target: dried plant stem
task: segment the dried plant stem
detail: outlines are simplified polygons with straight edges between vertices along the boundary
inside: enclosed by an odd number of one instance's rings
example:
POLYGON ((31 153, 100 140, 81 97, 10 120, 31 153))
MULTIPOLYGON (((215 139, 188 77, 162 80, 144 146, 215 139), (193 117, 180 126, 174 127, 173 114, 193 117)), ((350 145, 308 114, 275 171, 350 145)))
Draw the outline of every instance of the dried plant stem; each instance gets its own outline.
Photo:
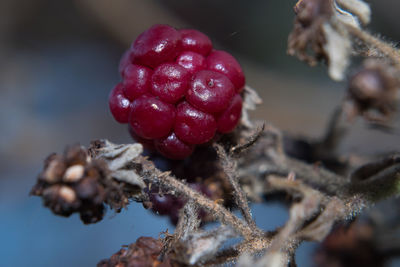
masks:
POLYGON ((248 204, 248 200, 243 190, 238 182, 237 175, 237 164, 235 160, 228 156, 223 147, 219 144, 215 144, 214 146, 217 152, 221 162, 221 164, 227 177, 229 182, 234 189, 234 193, 233 195, 235 199, 237 205, 244 218, 247 223, 253 230, 258 231, 257 227, 252 217, 250 209, 248 204))
POLYGON ((252 239, 255 235, 259 234, 262 230, 255 231, 240 219, 221 205, 205 197, 182 182, 176 179, 167 172, 162 172, 156 168, 151 161, 149 161, 143 157, 139 157, 134 161, 143 166, 142 174, 145 180, 149 183, 158 185, 172 192, 169 193, 176 195, 182 195, 187 198, 193 200, 198 205, 208 211, 221 221, 221 223, 226 224, 231 226, 246 239, 252 239))
POLYGON ((366 44, 374 47, 390 59, 397 68, 400 68, 400 55, 399 51, 387 43, 374 36, 367 32, 361 29, 349 24, 342 24, 346 27, 350 34, 351 34, 362 41, 366 44))

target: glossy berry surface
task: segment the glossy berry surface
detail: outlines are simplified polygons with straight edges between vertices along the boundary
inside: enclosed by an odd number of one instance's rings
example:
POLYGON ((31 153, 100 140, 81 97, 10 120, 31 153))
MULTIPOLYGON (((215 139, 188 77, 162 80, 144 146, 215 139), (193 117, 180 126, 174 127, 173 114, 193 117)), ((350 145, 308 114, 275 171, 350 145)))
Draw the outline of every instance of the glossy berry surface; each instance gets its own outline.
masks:
POLYGON ((242 100, 241 96, 237 94, 238 95, 235 95, 227 109, 218 117, 217 123, 218 131, 221 133, 228 133, 232 131, 236 126, 238 122, 240 119, 242 107, 242 100))
POLYGON ((125 67, 123 74, 124 79, 123 82, 124 92, 125 96, 131 100, 133 100, 150 91, 150 85, 152 74, 152 70, 146 67, 139 65, 134 64, 130 64, 125 67))
POLYGON ((120 123, 127 123, 130 111, 130 102, 124 94, 124 89, 123 85, 120 83, 118 83, 111 92, 109 96, 109 107, 112 114, 115 120, 120 123))
POLYGON ((192 29, 181 29, 180 32, 182 40, 182 50, 185 51, 190 51, 198 53, 204 56, 208 55, 212 48, 212 43, 210 39, 204 34, 196 30, 192 29))
POLYGON ((176 61, 178 65, 182 66, 184 68, 192 74, 194 74, 198 71, 203 70, 207 67, 205 58, 202 55, 195 52, 189 51, 185 51, 179 55, 176 61))
POLYGON ((129 49, 125 52, 120 61, 119 68, 122 80, 111 92, 109 96, 109 107, 114 119, 120 123, 128 123, 132 138, 141 143, 147 148, 154 149, 167 158, 181 160, 191 155, 197 145, 204 144, 213 139, 216 134, 225 134, 234 130, 241 117, 242 99, 239 94, 244 86, 245 80, 242 69, 237 61, 229 53, 213 49, 211 40, 204 34, 196 30, 190 29, 177 30, 170 26, 157 24, 140 34, 129 49))
POLYGON ((242 70, 240 65, 233 56, 226 52, 225 51, 215 50, 207 57, 207 68, 214 71, 219 72, 227 76, 231 80, 235 87, 238 92, 242 90, 245 84, 245 77, 242 70))
POLYGON ((152 94, 159 97, 163 101, 170 103, 175 103, 179 100, 183 98, 187 90, 190 78, 190 73, 186 69, 179 65, 174 63, 165 63, 160 65, 156 68, 152 77, 151 84, 151 90, 152 94))
POLYGON ((163 155, 172 159, 183 159, 191 155, 194 149, 194 145, 192 145, 185 143, 178 138, 174 132, 173 131, 170 135, 164 138, 158 139, 154 141, 155 148, 163 155))
POLYGON ((144 95, 137 99, 132 102, 131 106, 131 110, 129 120, 130 125, 135 133, 140 137, 147 139, 151 139, 160 138, 169 134, 172 129, 175 118, 175 107, 172 105, 164 102, 153 96, 144 95))
POLYGON ((189 103, 202 111, 209 113, 217 113, 222 111, 226 109, 235 93, 235 89, 231 81, 224 75, 220 73, 213 71, 207 70, 203 70, 196 73, 193 77, 188 91, 187 92, 186 98, 189 103))
POLYGON ((167 25, 158 25, 153 26, 143 33, 137 38, 133 44, 132 49, 131 59, 135 63, 144 65, 153 68, 164 62, 169 62, 173 61, 178 55, 181 52, 182 46, 181 34, 175 29, 167 25))
POLYGON ((176 114, 174 130, 176 134, 181 140, 190 144, 202 144, 207 142, 211 140, 214 136, 216 131, 217 125, 214 117, 210 114, 201 111, 195 108, 186 102, 183 102, 177 106, 177 112, 176 114))

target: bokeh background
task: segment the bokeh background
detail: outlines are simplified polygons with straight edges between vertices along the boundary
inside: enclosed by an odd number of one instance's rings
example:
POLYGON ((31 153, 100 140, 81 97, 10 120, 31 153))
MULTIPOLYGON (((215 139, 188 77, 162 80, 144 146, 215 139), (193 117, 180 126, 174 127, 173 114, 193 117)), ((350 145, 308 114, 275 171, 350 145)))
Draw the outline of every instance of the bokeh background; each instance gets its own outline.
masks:
MULTIPOLYGON (((316 137, 322 135, 330 114, 343 98, 345 83, 334 83, 327 76, 325 67, 310 68, 296 59, 286 55, 286 41, 291 28, 294 15, 292 8, 296 1, 268 0, 111 0, 0 0, 0 7, 0 244, 1 266, 92 266, 142 235, 157 237, 159 232, 173 229, 167 218, 157 217, 142 208, 140 204, 133 203, 128 210, 116 215, 109 212, 104 220, 96 225, 84 226, 77 216, 66 218, 57 217, 43 207, 39 198, 29 197, 28 193, 42 167, 43 160, 50 152, 62 152, 66 144, 80 143, 87 146, 91 140, 102 138, 121 143, 132 142, 125 127, 114 122, 108 110, 107 99, 109 91, 119 81, 118 62, 121 55, 135 37, 151 25, 157 23, 169 24, 178 28, 195 28, 208 34, 218 48, 227 50, 239 59, 245 71, 248 84, 259 92, 265 102, 251 116, 266 120, 291 133, 316 137)), ((355 129, 341 146, 342 151, 357 151, 363 153, 379 153, 400 148, 398 115, 394 122, 395 132, 390 134, 367 129, 362 120, 355 122, 355 129)), ((400 40, 400 23, 398 19, 400 4, 399 0, 372 0, 371 4, 373 12, 371 31, 378 32, 394 41, 400 40)), ((287 218, 287 211, 276 203, 267 206, 253 205, 257 225, 269 230, 284 223, 287 218)), ((300 266, 312 266, 310 256, 314 244, 302 245, 297 256, 300 266)))

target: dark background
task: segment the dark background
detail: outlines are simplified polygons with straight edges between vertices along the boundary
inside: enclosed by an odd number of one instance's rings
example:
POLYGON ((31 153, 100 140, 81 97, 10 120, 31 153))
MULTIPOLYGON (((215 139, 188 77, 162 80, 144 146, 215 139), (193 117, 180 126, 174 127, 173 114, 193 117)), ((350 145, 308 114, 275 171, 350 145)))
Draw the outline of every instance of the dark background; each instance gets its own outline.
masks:
MULTIPOLYGON (((166 218, 154 216, 134 202, 128 210, 114 216, 110 211, 104 220, 96 225, 84 226, 75 215, 68 219, 55 216, 42 206, 39 198, 28 197, 28 193, 42 167, 43 160, 50 152, 61 152, 66 144, 80 143, 84 145, 95 139, 106 138, 114 142, 131 142, 125 126, 115 123, 108 110, 107 97, 110 90, 119 80, 118 62, 122 53, 137 35, 155 23, 169 24, 178 28, 186 27, 195 28, 208 34, 218 48, 227 50, 240 60, 245 72, 248 84, 259 92, 265 103, 253 114, 253 118, 264 119, 291 133, 319 137, 323 132, 329 115, 343 98, 345 83, 334 83, 327 76, 325 67, 310 68, 296 59, 286 55, 286 41, 292 26, 294 1, 270 0, 196 0, 78 0, 74 1, 28 0, 0 0, 0 9, 0 238, 0 266, 91 266, 115 252, 124 244, 129 244, 141 235, 157 237, 158 233, 172 227, 166 218)), ((395 134, 383 134, 366 128, 361 119, 355 123, 355 129, 341 146, 341 151, 354 151, 371 154, 400 148, 399 135, 399 119, 394 119, 395 134)), ((370 1, 373 12, 371 32, 379 32, 389 40, 400 40, 399 1, 393 0, 370 1)), ((254 213, 258 225, 266 230, 285 223, 288 214, 283 207, 274 204, 266 206, 254 205, 254 213)), ((312 244, 306 244, 301 247, 297 256, 301 266, 309 266, 312 244)))

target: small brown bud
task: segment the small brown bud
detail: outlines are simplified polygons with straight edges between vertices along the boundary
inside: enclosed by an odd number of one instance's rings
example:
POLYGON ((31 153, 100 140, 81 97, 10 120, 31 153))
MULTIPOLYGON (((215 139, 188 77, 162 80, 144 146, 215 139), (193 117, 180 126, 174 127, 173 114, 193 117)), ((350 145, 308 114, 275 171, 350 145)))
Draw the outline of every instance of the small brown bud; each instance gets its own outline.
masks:
POLYGON ((80 181, 78 185, 75 188, 78 195, 80 199, 90 199, 94 197, 98 192, 98 183, 97 179, 93 178, 89 177, 91 178, 86 178, 80 181))
POLYGON ((85 149, 79 145, 75 145, 67 147, 64 153, 65 161, 66 161, 68 165, 73 165, 77 164, 84 165, 87 163, 88 155, 85 149))
POLYGON ((76 182, 80 180, 83 177, 85 169, 84 168, 82 165, 74 165, 72 166, 71 166, 65 171, 63 179, 66 182, 76 182))
POLYGON ((56 183, 60 181, 62 177, 66 167, 62 157, 61 157, 57 155, 51 155, 47 160, 47 162, 44 170, 40 176, 40 180, 41 179, 51 184, 52 184, 56 183))
POLYGON ((382 75, 380 74, 378 70, 374 69, 363 69, 355 74, 351 79, 349 85, 349 93, 361 101, 372 101, 379 98, 384 92, 385 86, 382 75))
POLYGON ((374 121, 383 121, 388 119, 395 110, 396 104, 396 95, 399 88, 399 81, 397 77, 396 72, 391 66, 383 62, 376 60, 367 60, 359 71, 350 77, 349 81, 347 101, 344 104, 344 109, 349 119, 351 119, 359 114, 364 116, 366 119, 374 121))
POLYGON ((311 25, 313 21, 314 21, 319 17, 327 17, 333 14, 332 4, 332 0, 300 0, 295 4, 294 10, 297 16, 296 19, 301 23, 303 27, 307 27, 311 25))
POLYGON ((72 203, 77 200, 77 197, 75 191, 71 188, 67 186, 61 186, 61 188, 59 190, 59 195, 62 199, 68 203, 72 203))

